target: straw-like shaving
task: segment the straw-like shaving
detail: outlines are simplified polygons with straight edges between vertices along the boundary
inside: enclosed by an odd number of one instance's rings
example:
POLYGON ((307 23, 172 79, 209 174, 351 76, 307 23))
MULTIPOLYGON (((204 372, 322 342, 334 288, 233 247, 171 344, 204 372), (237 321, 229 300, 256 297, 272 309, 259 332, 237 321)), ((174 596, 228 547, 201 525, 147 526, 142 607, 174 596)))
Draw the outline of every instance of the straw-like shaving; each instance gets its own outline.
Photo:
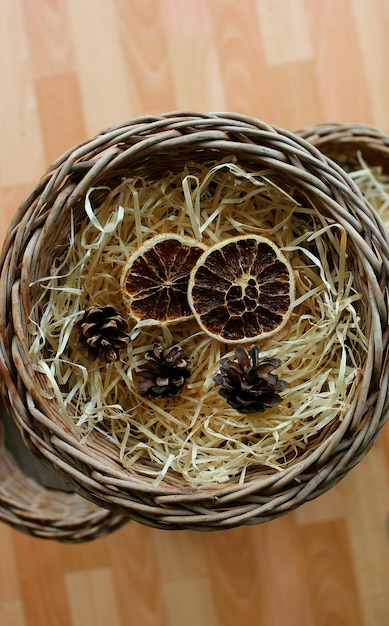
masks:
POLYGON ((71 233, 71 244, 66 254, 52 269, 51 276, 41 280, 45 306, 39 329, 33 326, 31 352, 36 370, 44 374, 62 411, 86 436, 95 428, 116 444, 124 465, 154 478, 157 485, 167 472, 173 470, 195 485, 213 485, 231 480, 243 481, 249 468, 261 466, 278 470, 306 448, 312 438, 348 410, 358 378, 361 354, 368 348, 357 308, 360 297, 355 287, 347 253, 347 235, 341 226, 325 218, 312 208, 299 206, 292 198, 268 182, 265 177, 245 171, 234 162, 221 162, 212 166, 191 164, 183 174, 171 174, 154 184, 140 178, 127 180, 110 193, 97 215, 88 196, 85 203, 86 219, 77 233, 71 233), (201 332, 193 318, 167 326, 129 320, 131 343, 119 362, 105 365, 87 362, 85 355, 75 348, 74 325, 88 306, 111 304, 126 316, 120 289, 120 278, 123 266, 130 253, 145 240, 162 232, 172 232, 193 237, 208 245, 241 233, 256 233, 270 238, 283 250, 295 271, 296 301, 289 323, 279 333, 259 344, 263 355, 282 359, 277 375, 288 382, 282 403, 264 413, 249 415, 240 414, 226 404, 213 380, 221 357, 234 355, 234 350, 201 332), (179 343, 192 361, 192 375, 179 397, 153 401, 138 395, 134 370, 156 340, 165 347, 179 343))
POLYGON ((385 224, 389 229, 389 176, 382 174, 382 168, 378 166, 373 168, 368 166, 364 161, 359 154, 358 159, 360 167, 349 174, 358 186, 367 200, 375 209, 379 214, 385 224))

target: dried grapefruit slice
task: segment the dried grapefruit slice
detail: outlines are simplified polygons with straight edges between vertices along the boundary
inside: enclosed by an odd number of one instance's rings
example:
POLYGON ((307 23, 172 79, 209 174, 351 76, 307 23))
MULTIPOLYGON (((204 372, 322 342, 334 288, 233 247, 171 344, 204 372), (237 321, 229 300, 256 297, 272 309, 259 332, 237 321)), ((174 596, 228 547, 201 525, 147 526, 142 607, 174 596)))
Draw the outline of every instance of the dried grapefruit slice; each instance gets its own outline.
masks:
POLYGON ((208 334, 223 341, 232 342, 244 342, 265 338, 279 331, 286 322, 291 312, 294 295, 294 281, 293 270, 279 248, 270 240, 261 236, 251 234, 233 237, 213 245, 200 256, 192 270, 188 290, 188 301, 199 324, 208 334))
POLYGON ((127 308, 133 317, 139 321, 148 319, 166 323, 175 321, 193 315, 187 299, 188 282, 190 273, 197 260, 204 251, 206 247, 192 238, 171 233, 156 236, 148 240, 142 245, 129 257, 122 273, 121 282, 122 291, 127 308))

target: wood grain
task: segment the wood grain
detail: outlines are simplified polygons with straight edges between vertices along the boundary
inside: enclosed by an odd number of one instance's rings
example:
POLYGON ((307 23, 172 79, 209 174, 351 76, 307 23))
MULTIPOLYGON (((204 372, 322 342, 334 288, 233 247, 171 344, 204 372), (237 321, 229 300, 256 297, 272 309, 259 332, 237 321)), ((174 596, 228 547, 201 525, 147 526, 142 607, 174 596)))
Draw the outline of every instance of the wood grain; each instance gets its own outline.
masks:
POLYGON ((96 626, 105 626, 109 624, 112 626, 120 626, 121 620, 117 603, 112 571, 110 568, 96 568, 88 570, 75 572, 66 576, 66 581, 67 595, 69 602, 73 626, 84 626, 87 622, 92 623, 96 626))
POLYGON ((77 145, 85 136, 85 123, 81 101, 78 77, 75 72, 65 73, 36 79, 35 85, 40 117, 41 131, 45 148, 45 157, 47 162, 52 162, 71 145, 77 145), (58 133, 52 134, 52 127, 58 128, 58 133))
POLYGON ((271 66, 283 65, 313 59, 313 48, 307 13, 305 9, 303 0, 291 0, 287 3, 282 0, 256 0, 256 6, 258 14, 258 21, 261 38, 263 42, 266 65, 271 66))
MULTIPOLYGON (((154 0, 0 0, 0 234, 2 238, 23 197, 55 158, 67 149, 109 125, 143 114, 179 109, 222 110, 238 111, 290 129, 324 121, 361 122, 389 130, 389 81, 386 61, 389 57, 389 3, 385 0, 154 0)), ((77 547, 27 537, 3 524, 0 529, 0 626, 182 626, 232 626, 236 624, 255 626, 384 626, 389 623, 389 432, 387 427, 367 457, 333 490, 283 518, 264 525, 211 533, 158 531, 132 523, 109 536, 77 547)))
POLYGON ((307 566, 309 590, 316 623, 322 626, 329 624, 352 624, 359 626, 363 624, 360 604, 351 555, 348 545, 348 536, 343 519, 339 521, 322 523, 319 527, 308 525, 304 530, 304 536, 303 549, 307 566))
MULTIPOLYGON (((325 118, 336 120, 339 115, 339 100, 347 99, 348 104, 345 113, 349 122, 354 123, 359 122, 367 124, 373 124, 372 107, 372 93, 366 86, 367 75, 369 74, 369 66, 364 67, 364 56, 359 35, 357 29, 357 24, 350 0, 327 0, 323 2, 319 0, 310 0, 308 4, 314 54, 314 59, 320 103, 324 108, 325 118), (334 63, 336 59, 336 71, 334 71, 334 63)), ((347 121, 344 117, 342 121, 347 121)))
POLYGON ((116 0, 116 6, 118 18, 120 42, 124 59, 127 83, 131 92, 134 105, 134 115, 142 115, 145 111, 150 112, 170 111, 176 107, 173 83, 172 68, 169 59, 167 37, 165 33, 165 23, 167 19, 167 13, 160 11, 158 0, 135 0, 130 3, 125 0, 116 0))
MULTIPOLYGON (((109 563, 113 571, 118 604, 122 618, 122 624, 141 624, 147 626, 165 626, 169 624, 167 617, 168 606, 165 600, 163 581, 167 579, 167 570, 171 561, 171 556, 169 552, 166 559, 159 559, 155 543, 160 534, 159 533, 137 524, 130 523, 119 532, 103 540, 109 547, 109 563)), ((181 558, 179 568, 177 572, 182 574, 182 566, 183 562, 181 558)), ((169 539, 168 534, 162 533, 161 539, 169 539)), ((190 555, 193 559, 193 549, 190 555)))

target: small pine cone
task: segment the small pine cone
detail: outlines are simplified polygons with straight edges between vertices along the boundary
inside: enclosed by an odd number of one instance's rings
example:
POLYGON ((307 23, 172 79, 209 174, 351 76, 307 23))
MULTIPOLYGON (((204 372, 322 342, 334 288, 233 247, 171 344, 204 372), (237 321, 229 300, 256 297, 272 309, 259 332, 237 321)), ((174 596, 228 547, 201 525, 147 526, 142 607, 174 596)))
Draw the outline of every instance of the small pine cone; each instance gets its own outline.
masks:
POLYGON ((93 306, 85 310, 83 317, 75 326, 80 335, 77 341, 76 347, 81 350, 86 350, 90 361, 98 359, 102 362, 110 363, 119 360, 119 351, 125 348, 129 342, 129 336, 126 331, 127 327, 127 321, 110 305, 104 306, 93 306))
POLYGON ((160 344, 154 342, 152 350, 146 352, 145 356, 147 363, 138 366, 135 371, 137 375, 145 379, 138 383, 138 389, 141 394, 146 396, 161 397, 171 397, 177 395, 183 387, 190 375, 190 361, 186 356, 184 352, 179 346, 175 346, 165 353, 160 344))
POLYGON ((241 413, 250 413, 263 412, 266 408, 274 406, 283 400, 278 393, 287 386, 287 382, 279 379, 272 371, 282 363, 279 359, 267 358, 260 360, 259 349, 254 344, 249 355, 243 347, 236 348, 235 359, 221 359, 219 370, 213 380, 223 388, 218 393, 227 400, 228 404, 241 413))

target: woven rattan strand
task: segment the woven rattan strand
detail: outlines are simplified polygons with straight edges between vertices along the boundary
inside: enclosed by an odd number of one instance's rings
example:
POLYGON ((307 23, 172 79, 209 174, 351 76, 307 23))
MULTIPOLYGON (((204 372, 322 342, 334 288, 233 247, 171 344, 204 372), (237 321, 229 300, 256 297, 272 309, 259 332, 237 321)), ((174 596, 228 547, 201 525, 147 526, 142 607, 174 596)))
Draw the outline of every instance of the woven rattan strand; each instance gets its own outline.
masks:
POLYGON ((389 174, 389 135, 377 128, 361 124, 324 123, 308 127, 295 131, 298 135, 308 141, 326 155, 335 161, 347 171, 351 171, 360 165, 359 160, 359 154, 369 166, 379 166, 385 174, 389 174))
POLYGON ((82 543, 96 539, 116 530, 128 521, 126 517, 112 512, 86 500, 73 491, 66 488, 66 483, 62 485, 56 474, 51 475, 43 466, 37 471, 39 462, 29 456, 29 451, 25 448, 17 430, 14 435, 14 427, 0 402, 0 521, 23 533, 39 538, 69 543, 82 543), (16 446, 17 455, 9 444, 11 433, 13 442, 16 446))
POLYGON ((139 118, 110 128, 64 154, 52 166, 22 204, 8 232, 0 261, 0 368, 3 379, 2 394, 6 405, 30 449, 66 479, 86 498, 147 525, 167 529, 215 530, 271 520, 290 511, 331 488, 365 455, 375 440, 387 418, 388 406, 388 307, 386 293, 389 269, 388 231, 343 168, 326 158, 318 149, 295 134, 238 114, 179 112, 139 118), (179 477, 170 471, 157 487, 138 464, 128 471, 121 466, 116 448, 96 433, 91 435, 87 445, 80 443, 80 436, 64 418, 55 402, 44 399, 41 393, 46 381, 33 370, 29 357, 29 317, 39 315, 38 307, 33 308, 39 294, 29 284, 48 273, 52 260, 67 245, 71 209, 78 224, 82 220, 84 195, 93 186, 116 186, 123 176, 139 174, 150 180, 158 180, 167 169, 177 171, 188 161, 202 162, 234 155, 242 166, 262 171, 279 186, 343 225, 347 232, 350 256, 367 313, 366 328, 369 346, 357 392, 350 408, 342 421, 331 425, 281 472, 249 470, 243 485, 233 481, 218 488, 191 488, 179 477))

